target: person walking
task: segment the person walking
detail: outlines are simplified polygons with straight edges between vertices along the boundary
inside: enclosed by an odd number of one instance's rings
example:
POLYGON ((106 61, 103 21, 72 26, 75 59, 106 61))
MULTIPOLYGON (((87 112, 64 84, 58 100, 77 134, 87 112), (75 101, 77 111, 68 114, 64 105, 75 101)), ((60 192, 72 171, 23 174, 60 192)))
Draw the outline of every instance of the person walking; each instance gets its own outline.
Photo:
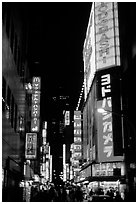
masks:
POLYGON ((80 187, 78 186, 75 192, 75 198, 77 202, 82 202, 83 200, 83 193, 80 187))

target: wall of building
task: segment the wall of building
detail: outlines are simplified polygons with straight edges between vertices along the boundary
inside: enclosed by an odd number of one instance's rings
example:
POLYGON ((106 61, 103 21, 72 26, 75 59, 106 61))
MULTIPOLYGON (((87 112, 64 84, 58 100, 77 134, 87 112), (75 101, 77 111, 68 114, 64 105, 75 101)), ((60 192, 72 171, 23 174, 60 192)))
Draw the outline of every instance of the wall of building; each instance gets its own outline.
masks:
POLYGON ((17 180, 21 179, 23 169, 21 163, 21 155, 24 156, 24 144, 25 140, 24 139, 25 124, 26 110, 25 112, 26 104, 26 94, 24 85, 29 74, 27 67, 27 60, 25 56, 26 51, 25 46, 27 43, 27 41, 24 41, 27 34, 25 29, 25 33, 23 28, 24 23, 23 19, 20 19, 20 10, 17 11, 15 6, 9 3, 3 3, 2 6, 2 39, 2 167, 4 170, 4 187, 14 187, 18 182, 17 180), (14 170, 18 174, 19 172, 20 176, 17 176, 13 173, 8 174, 14 170))

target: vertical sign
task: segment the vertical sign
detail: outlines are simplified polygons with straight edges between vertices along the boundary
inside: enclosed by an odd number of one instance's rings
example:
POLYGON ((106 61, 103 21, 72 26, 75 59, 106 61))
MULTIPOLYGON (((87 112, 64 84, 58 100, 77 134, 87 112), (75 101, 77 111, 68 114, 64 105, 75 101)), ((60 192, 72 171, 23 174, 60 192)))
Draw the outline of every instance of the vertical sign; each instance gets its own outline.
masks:
POLYGON ((37 147, 37 133, 26 133, 26 141, 25 154, 25 158, 28 159, 36 159, 37 147))
POLYGON ((33 77, 32 84, 32 105, 31 118, 32 116, 31 123, 31 131, 34 132, 39 132, 39 125, 40 109, 40 93, 41 81, 40 77, 33 77))
POLYGON ((63 181, 66 181, 66 146, 67 145, 63 144, 63 181))
POLYGON ((81 111, 74 111, 74 151, 73 155, 74 161, 74 169, 77 168, 75 169, 79 169, 79 161, 82 157, 82 145, 81 130, 82 132, 81 127, 81 111))
POLYGON ((70 125, 70 111, 66 111, 65 114, 65 126, 70 125))
POLYGON ((95 2, 95 26, 96 46, 96 69, 98 70, 106 68, 120 65, 120 54, 119 35, 118 16, 118 11, 117 2, 95 2))
POLYGON ((88 94, 94 77, 95 76, 95 72, 103 69, 112 67, 116 66, 120 66, 120 51, 119 34, 118 13, 118 3, 116 2, 93 2, 87 29, 85 42, 84 43, 83 53, 84 67, 84 87, 85 101, 86 99, 88 94))
POLYGON ((102 113, 98 113, 97 123, 98 127, 97 129, 98 131, 98 156, 99 162, 116 161, 116 160, 121 161, 123 160, 123 157, 119 156, 114 156, 113 133, 113 120, 112 116, 113 116, 112 110, 112 106, 111 87, 111 76, 108 72, 108 74, 102 74, 100 77, 99 83, 101 96, 101 100, 97 101, 97 110, 98 108, 102 108, 106 111, 102 113))

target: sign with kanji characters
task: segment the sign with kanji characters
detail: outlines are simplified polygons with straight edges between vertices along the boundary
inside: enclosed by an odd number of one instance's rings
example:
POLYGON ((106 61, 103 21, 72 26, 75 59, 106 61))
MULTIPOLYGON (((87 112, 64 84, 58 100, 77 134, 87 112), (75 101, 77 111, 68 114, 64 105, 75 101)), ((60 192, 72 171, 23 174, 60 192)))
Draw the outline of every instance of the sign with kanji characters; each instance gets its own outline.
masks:
POLYGON ((25 153, 25 158, 28 159, 36 159, 37 149, 37 133, 26 133, 26 138, 25 153))
POLYGON ((32 116, 31 123, 31 131, 34 132, 39 132, 39 125, 40 109, 40 92, 41 82, 41 78, 39 77, 33 77, 32 82, 32 103, 31 118, 32 116))
POLYGON ((122 162, 112 162, 110 163, 105 163, 93 164, 92 167, 92 174, 93 178, 95 176, 114 176, 114 170, 119 169, 120 169, 120 176, 124 176, 125 171, 124 170, 124 163, 122 162))

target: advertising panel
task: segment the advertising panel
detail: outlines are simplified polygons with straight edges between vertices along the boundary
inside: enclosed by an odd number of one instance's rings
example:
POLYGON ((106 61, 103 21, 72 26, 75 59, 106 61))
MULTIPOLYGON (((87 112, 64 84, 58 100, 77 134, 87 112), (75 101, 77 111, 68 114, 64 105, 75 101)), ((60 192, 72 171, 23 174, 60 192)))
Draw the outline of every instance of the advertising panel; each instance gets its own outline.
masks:
MULTIPOLYGON (((105 72, 100 75, 98 81, 97 79, 98 86, 97 86, 100 93, 98 93, 97 108, 97 109, 101 109, 101 108, 105 111, 101 113, 98 113, 97 111, 97 123, 98 143, 98 156, 99 162, 114 161, 122 161, 123 159, 122 154, 115 154, 114 145, 114 138, 117 137, 118 137, 116 134, 118 134, 119 136, 118 141, 122 142, 122 135, 120 135, 120 134, 121 128, 118 128, 118 133, 114 131, 114 123, 113 119, 115 114, 112 107, 112 103, 114 92, 111 79, 111 73, 105 72)), ((118 116, 118 121, 120 120, 121 116, 118 116)), ((116 98, 116 101, 120 99, 116 98)))
POLYGON ((81 128, 81 111, 74 111, 74 140, 73 151, 74 149, 73 154, 73 160, 74 158, 73 164, 74 168, 79 168, 79 161, 81 158, 82 154, 81 150, 82 152, 82 146, 81 133, 82 135, 81 128))
POLYGON ((34 132, 39 132, 39 125, 40 109, 40 93, 41 81, 40 77, 33 77, 32 82, 32 105, 31 118, 32 116, 31 123, 31 131, 34 132))
POLYGON ((37 133, 26 133, 26 139, 25 154, 25 158, 28 159, 36 159, 37 149, 37 133))
POLYGON ((96 46, 96 70, 98 70, 115 66, 119 66, 120 64, 120 54, 119 35, 118 16, 118 11, 117 2, 95 2, 95 26, 96 46))
POLYGON ((65 126, 68 125, 70 125, 70 111, 66 111, 65 114, 65 126))
POLYGON ((95 74, 97 71, 116 66, 120 66, 120 49, 119 34, 118 13, 118 3, 116 2, 96 2, 92 4, 92 7, 88 24, 88 26, 85 39, 83 51, 84 69, 84 97, 86 101, 86 99, 93 81, 95 74))
POLYGON ((119 176, 124 176, 125 174, 124 167, 124 163, 122 162, 115 162, 111 163, 107 163, 93 164, 92 167, 92 176, 114 176, 114 175, 117 169, 119 171, 117 172, 121 175, 119 176))

